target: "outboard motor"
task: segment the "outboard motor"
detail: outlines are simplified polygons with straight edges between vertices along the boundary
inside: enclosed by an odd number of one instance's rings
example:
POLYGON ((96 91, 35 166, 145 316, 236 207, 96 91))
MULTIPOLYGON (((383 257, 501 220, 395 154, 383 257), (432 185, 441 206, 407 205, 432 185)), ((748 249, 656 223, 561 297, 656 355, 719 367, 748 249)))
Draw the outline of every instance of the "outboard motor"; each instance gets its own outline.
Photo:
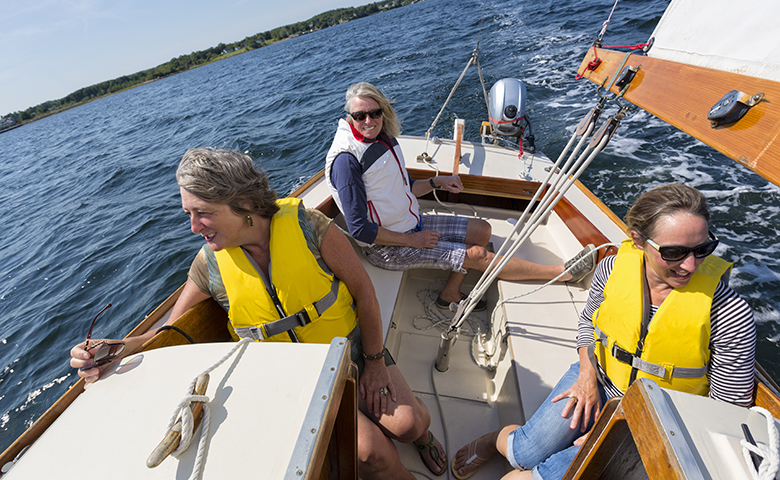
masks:
MULTIPOLYGON (((494 84, 489 93, 489 108, 490 124, 493 134, 497 135, 521 137, 527 125, 529 131, 529 150, 533 152, 533 136, 530 130, 530 123, 525 115, 526 99, 526 88, 523 82, 517 79, 508 78, 500 80, 494 84)), ((519 142, 523 141, 518 137, 519 142)))

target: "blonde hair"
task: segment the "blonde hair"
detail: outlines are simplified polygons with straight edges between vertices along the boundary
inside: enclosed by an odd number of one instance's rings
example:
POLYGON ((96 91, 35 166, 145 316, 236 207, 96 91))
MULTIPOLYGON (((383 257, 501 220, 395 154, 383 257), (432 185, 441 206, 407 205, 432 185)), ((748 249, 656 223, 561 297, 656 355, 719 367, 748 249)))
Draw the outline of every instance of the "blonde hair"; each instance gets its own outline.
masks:
MULTIPOLYGON (((383 123, 382 130, 388 135, 395 138, 401 134, 401 126, 396 113, 392 105, 395 101, 387 98, 378 88, 371 84, 366 82, 361 82, 351 86, 346 93, 346 101, 344 109, 348 114, 351 113, 350 106, 351 100, 356 97, 360 97, 371 98, 379 104, 383 114, 383 123)), ((347 120, 351 123, 351 118, 347 120)))
POLYGON ((710 214, 706 199, 703 194, 696 189, 682 184, 669 184, 654 188, 641 195, 627 213, 625 219, 627 226, 627 233, 631 236, 631 230, 635 231, 645 239, 650 238, 654 235, 659 219, 679 213, 687 213, 700 216, 709 224, 710 214))
POLYGON ((250 157, 239 152, 209 148, 196 148, 185 152, 176 172, 177 183, 181 187, 205 201, 227 205, 238 215, 256 214, 270 219, 279 209, 275 202, 278 194, 269 186, 267 174, 256 169, 250 157))

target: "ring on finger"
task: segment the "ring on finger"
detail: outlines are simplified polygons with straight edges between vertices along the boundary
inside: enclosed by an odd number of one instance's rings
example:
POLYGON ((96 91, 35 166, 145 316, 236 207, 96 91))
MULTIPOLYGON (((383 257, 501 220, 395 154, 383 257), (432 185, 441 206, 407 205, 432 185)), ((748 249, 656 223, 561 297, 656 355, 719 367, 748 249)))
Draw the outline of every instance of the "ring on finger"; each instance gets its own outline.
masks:
POLYGON ((388 394, 388 390, 386 386, 384 387, 382 387, 379 391, 380 395, 384 395, 386 396, 388 394))
POLYGON ((575 404, 578 402, 578 398, 574 395, 571 395, 567 398, 572 399, 573 399, 575 404))

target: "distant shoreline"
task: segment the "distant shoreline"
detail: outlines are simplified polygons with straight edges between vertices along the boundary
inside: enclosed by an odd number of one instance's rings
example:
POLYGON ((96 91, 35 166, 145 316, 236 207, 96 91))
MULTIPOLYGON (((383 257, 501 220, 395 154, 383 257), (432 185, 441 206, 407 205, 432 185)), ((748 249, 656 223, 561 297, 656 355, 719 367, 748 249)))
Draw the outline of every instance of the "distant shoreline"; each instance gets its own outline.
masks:
POLYGON ((423 0, 386 0, 357 7, 351 7, 332 10, 317 15, 306 21, 288 25, 247 37, 243 40, 227 44, 221 43, 215 47, 181 56, 152 68, 106 81, 80 89, 60 99, 48 101, 22 111, 10 113, 0 118, 9 118, 16 123, 0 129, 0 134, 68 110, 159 80, 228 58, 327 28, 385 11, 413 4, 423 0), (62 102, 69 105, 58 108, 62 102), (28 119, 19 121, 19 117, 28 119), (123 88, 125 84, 133 85, 123 88), (46 113, 36 113, 40 110, 46 113))
MULTIPOLYGON (((0 134, 10 131, 15 129, 78 107, 121 93, 161 80, 208 65, 215 63, 222 60, 255 50, 244 50, 228 53, 208 62, 198 65, 167 75, 140 83, 134 85, 118 91, 107 94, 79 103, 67 106, 52 112, 41 115, 29 120, 1 129, 0 134)), ((278 40, 264 45, 264 47, 284 41, 294 37, 287 38, 278 40)))

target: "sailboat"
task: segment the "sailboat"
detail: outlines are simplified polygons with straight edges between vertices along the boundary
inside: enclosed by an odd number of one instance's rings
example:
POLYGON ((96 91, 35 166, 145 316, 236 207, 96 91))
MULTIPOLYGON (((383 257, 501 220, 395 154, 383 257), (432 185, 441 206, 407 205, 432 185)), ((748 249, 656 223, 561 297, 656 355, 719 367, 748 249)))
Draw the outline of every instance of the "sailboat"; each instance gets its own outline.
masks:
MULTIPOLYGON (((635 106, 690 134, 776 184, 780 184, 780 47, 754 31, 772 31, 780 6, 751 0, 738 6, 751 23, 721 13, 735 7, 721 0, 672 0, 644 51, 623 52, 602 48, 603 29, 579 66, 578 74, 597 85, 594 107, 576 128, 568 146, 555 162, 523 142, 523 83, 509 78, 485 93, 490 119, 481 125, 454 124, 452 139, 411 136, 398 137, 410 176, 419 180, 446 173, 460 174, 465 190, 457 195, 440 192, 420 199, 421 210, 484 218, 492 225, 492 246, 502 253, 551 265, 561 263, 589 244, 598 245, 600 258, 611 253, 626 236, 624 223, 577 179, 635 106), (480 128, 483 142, 463 141, 463 131, 480 128), (606 119, 600 113, 610 108, 618 112, 606 119)), ((100 472, 116 478, 244 478, 356 478, 355 442, 356 376, 343 338, 328 345, 232 343, 226 329, 227 315, 214 301, 201 302, 137 351, 114 364, 112 372, 85 391, 80 380, 3 453, 0 463, 9 478, 73 478, 100 472), (176 458, 160 458, 152 470, 146 464, 172 423, 171 411, 193 389, 207 397, 209 431, 202 447, 192 446, 176 458), (195 381, 206 370, 212 379, 207 386, 195 381)), ((484 432, 529 419, 576 357, 576 320, 587 299, 589 278, 579 284, 501 281, 472 272, 465 282, 475 288, 454 313, 442 314, 432 305, 445 273, 430 270, 388 271, 369 264, 354 246, 374 284, 380 304, 386 345, 413 391, 431 410, 431 430, 445 445, 450 460, 458 448, 484 432), (473 312, 473 305, 482 296, 488 300, 487 312, 473 312)), ((636 381, 623 398, 609 401, 565 478, 751 478, 741 443, 745 423, 759 446, 772 445, 771 429, 780 415, 780 394, 775 383, 757 366, 755 402, 775 418, 706 398, 662 390, 650 381, 636 381)), ((321 171, 292 193, 345 227, 321 171)), ((163 325, 182 289, 177 290, 128 335, 136 335, 163 325)), ((472 479, 500 478, 512 468, 498 456, 485 463, 472 479)), ((422 479, 428 475, 413 445, 398 445, 405 466, 422 479)))

